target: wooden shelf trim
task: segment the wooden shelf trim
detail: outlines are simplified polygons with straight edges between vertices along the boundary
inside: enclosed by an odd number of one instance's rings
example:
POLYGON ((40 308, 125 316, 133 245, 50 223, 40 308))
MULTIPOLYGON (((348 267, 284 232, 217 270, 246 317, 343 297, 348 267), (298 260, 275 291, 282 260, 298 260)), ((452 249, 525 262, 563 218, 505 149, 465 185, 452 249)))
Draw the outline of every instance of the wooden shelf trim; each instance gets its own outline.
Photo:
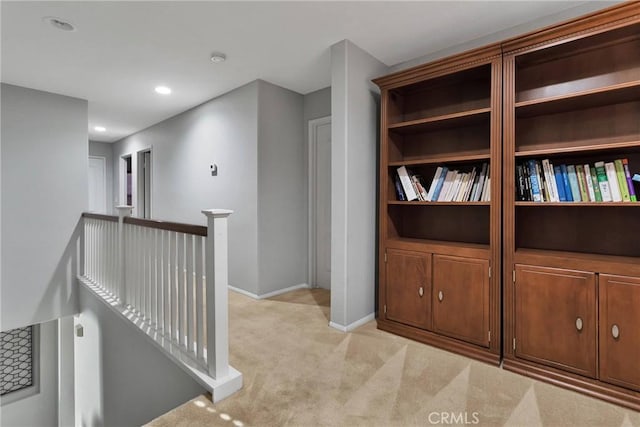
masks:
POLYGON ((632 257, 563 251, 558 251, 538 249, 520 248, 516 248, 514 255, 514 263, 518 264, 537 265, 544 265, 549 267, 591 271, 599 273, 615 274, 633 276, 640 276, 640 257, 632 257))
POLYGON ((385 247, 400 249, 420 251, 424 252, 482 259, 491 259, 490 245, 473 243, 422 239, 397 237, 386 239, 385 247))
POLYGON ((447 202, 438 202, 416 201, 388 201, 387 203, 390 205, 396 205, 419 206, 491 206, 491 201, 485 201, 471 202, 467 201, 463 202, 455 202, 451 201, 447 202))
POLYGON ((636 149, 640 148, 640 140, 610 142, 600 139, 602 140, 596 140, 589 144, 579 145, 579 141, 576 141, 576 145, 570 146, 563 146, 555 148, 547 148, 520 150, 515 152, 515 157, 524 157, 543 156, 556 154, 588 152, 622 149, 636 149))
POLYGON ((559 102, 581 98, 608 93, 624 91, 631 89, 636 89, 640 88, 640 80, 635 80, 633 81, 625 82, 581 91, 567 94, 516 102, 514 107, 517 109, 536 105, 559 102))
POLYGON ((490 160, 490 153, 484 153, 482 154, 452 155, 448 156, 424 158, 422 159, 416 159, 400 161, 393 161, 388 163, 388 166, 393 167, 391 166, 397 167, 402 166, 435 164, 454 163, 468 162, 490 160))
POLYGON ((515 204, 517 206, 534 207, 622 207, 640 207, 640 202, 538 202, 520 201, 516 201, 515 204))
POLYGON ((476 116, 487 115, 491 112, 491 108, 482 108, 480 109, 476 109, 438 116, 390 124, 389 123, 388 130, 401 129, 408 129, 413 127, 417 127, 422 125, 440 123, 458 120, 476 116))

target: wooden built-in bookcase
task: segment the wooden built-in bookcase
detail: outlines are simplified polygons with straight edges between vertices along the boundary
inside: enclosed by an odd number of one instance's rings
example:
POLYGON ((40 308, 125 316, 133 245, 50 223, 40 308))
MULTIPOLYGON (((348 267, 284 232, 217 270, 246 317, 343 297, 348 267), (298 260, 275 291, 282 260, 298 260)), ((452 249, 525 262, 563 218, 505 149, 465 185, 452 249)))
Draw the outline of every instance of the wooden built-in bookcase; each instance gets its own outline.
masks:
POLYGON ((582 201, 529 201, 521 191, 523 164, 533 161, 580 166, 625 159, 632 174, 640 174, 640 2, 633 1, 503 42, 376 79, 381 91, 378 328, 488 362, 507 369, 640 411, 640 201, 595 201, 592 195, 582 201), (439 165, 466 171, 485 162, 490 163, 491 183, 490 202, 400 201, 395 174, 403 166, 430 182, 439 165))
POLYGON ((533 202, 516 200, 516 165, 528 159, 548 159, 555 164, 592 164, 626 158, 631 170, 640 173, 640 3, 629 3, 503 43, 504 110, 504 368, 640 410, 640 202, 533 202))
POLYGON ((418 67, 375 80, 382 92, 379 226, 380 230, 379 255, 380 263, 378 324, 379 328, 495 364, 500 362, 500 308, 501 116, 501 51, 499 45, 494 45, 453 58, 418 67), (429 186, 439 165, 469 173, 475 166, 479 174, 482 163, 488 163, 490 171, 490 201, 399 201, 393 184, 399 167, 404 166, 426 179, 429 186))

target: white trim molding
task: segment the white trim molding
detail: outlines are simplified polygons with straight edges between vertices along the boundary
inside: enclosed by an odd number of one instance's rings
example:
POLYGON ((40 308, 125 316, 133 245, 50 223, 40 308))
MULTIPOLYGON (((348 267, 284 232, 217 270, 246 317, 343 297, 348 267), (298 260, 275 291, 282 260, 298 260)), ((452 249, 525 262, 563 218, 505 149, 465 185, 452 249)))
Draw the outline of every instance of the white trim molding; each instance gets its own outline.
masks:
POLYGON ((266 299, 286 293, 296 290, 301 289, 308 289, 312 287, 309 284, 303 283, 275 291, 260 295, 255 294, 245 290, 232 286, 228 286, 229 290, 233 291, 240 294, 247 296, 256 300, 261 300, 266 299))
POLYGON ((375 313, 371 313, 366 316, 346 326, 340 325, 334 322, 329 322, 329 326, 342 332, 350 332, 354 330, 375 319, 375 313))

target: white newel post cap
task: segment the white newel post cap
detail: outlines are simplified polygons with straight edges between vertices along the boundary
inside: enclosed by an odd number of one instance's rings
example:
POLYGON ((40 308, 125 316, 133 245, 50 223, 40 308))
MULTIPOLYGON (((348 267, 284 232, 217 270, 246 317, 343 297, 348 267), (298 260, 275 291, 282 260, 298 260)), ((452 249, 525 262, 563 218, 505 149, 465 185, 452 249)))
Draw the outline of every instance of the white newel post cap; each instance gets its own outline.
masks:
POLYGON ((223 209, 208 209, 206 210, 202 210, 201 212, 209 218, 225 218, 232 214, 234 212, 233 210, 223 209))
POLYGON ((117 209, 119 213, 125 213, 128 211, 132 211, 133 207, 134 206, 124 205, 119 205, 115 207, 117 209))

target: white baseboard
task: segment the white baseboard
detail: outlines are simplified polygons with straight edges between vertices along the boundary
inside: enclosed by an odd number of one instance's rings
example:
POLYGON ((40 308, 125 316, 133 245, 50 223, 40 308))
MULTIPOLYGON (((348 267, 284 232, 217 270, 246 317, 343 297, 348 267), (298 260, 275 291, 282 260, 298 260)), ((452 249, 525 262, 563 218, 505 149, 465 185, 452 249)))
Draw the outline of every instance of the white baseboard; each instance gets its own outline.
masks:
POLYGON ((245 290, 231 286, 228 286, 229 289, 233 291, 244 295, 257 300, 267 299, 276 296, 299 289, 308 289, 311 287, 307 284, 303 283, 275 291, 260 295, 255 294, 245 290))
POLYGON ((329 326, 342 332, 350 332, 371 321, 375 319, 375 313, 370 313, 370 314, 346 326, 340 325, 334 322, 329 322, 329 326))

